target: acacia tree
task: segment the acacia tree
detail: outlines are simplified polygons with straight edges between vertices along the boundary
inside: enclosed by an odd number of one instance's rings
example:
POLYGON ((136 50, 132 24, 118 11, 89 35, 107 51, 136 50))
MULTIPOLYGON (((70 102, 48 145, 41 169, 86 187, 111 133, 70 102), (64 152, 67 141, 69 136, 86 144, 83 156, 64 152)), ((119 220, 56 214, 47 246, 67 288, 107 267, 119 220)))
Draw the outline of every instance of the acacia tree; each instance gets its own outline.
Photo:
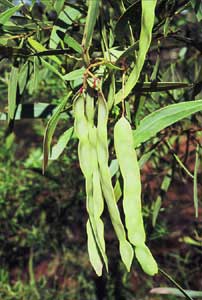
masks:
MULTIPOLYGON (((168 153, 173 152, 173 158, 193 181, 193 202, 197 219, 198 216, 198 200, 197 177, 201 147, 201 132, 197 113, 202 110, 201 89, 201 70, 199 64, 202 48, 197 38, 201 33, 197 33, 198 23, 202 18, 201 5, 193 0, 167 1, 163 0, 105 1, 98 0, 76 1, 53 0, 53 1, 34 1, 15 5, 9 1, 1 1, 2 11, 0 17, 1 28, 0 51, 1 59, 10 63, 10 68, 3 70, 5 77, 4 84, 8 85, 8 100, 7 111, 1 112, 1 120, 7 120, 8 124, 7 134, 11 133, 16 121, 25 118, 48 118, 43 145, 43 174, 48 166, 48 162, 59 157, 72 137, 78 137, 78 156, 81 169, 85 179, 87 213, 89 217, 86 228, 88 237, 88 250, 91 263, 97 274, 101 276, 103 264, 108 271, 108 260, 105 247, 104 224, 101 218, 105 202, 119 243, 120 256, 128 271, 130 271, 134 253, 142 268, 149 276, 158 273, 158 266, 145 242, 145 231, 143 223, 141 199, 145 199, 145 194, 141 187, 140 170, 151 158, 156 169, 168 153), (196 156, 194 174, 189 171, 185 164, 173 150, 179 138, 186 132, 189 145, 190 135, 194 141, 196 156), (52 146, 52 139, 60 118, 67 118, 72 127, 66 128, 56 144, 52 146), (39 98, 42 87, 47 93, 47 103, 29 102, 35 92, 39 98), (57 101, 48 100, 49 78, 54 78, 57 90, 53 92, 57 101), (122 200, 125 219, 123 223, 121 218, 117 202, 122 200), (186 25, 186 19, 195 15, 193 28, 186 25), (196 29, 196 34, 192 37, 192 31, 196 29), (189 122, 178 122, 189 118, 189 122), (196 59, 192 65, 193 54, 196 59), (195 113, 197 117, 189 117, 195 113)), ((174 172, 171 163, 165 161, 161 188, 165 193, 169 187, 174 172)), ((151 205, 152 224, 155 225, 162 203, 161 193, 151 205)))

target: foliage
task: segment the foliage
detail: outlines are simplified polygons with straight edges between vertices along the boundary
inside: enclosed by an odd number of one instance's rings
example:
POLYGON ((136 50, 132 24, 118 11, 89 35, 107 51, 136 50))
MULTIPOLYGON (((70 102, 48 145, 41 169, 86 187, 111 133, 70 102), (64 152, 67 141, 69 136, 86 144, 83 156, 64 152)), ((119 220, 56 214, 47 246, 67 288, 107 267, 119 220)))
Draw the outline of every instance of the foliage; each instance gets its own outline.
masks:
MULTIPOLYGON (((122 164, 120 157, 115 157, 113 130, 123 114, 130 123, 139 164, 133 163, 136 167, 135 175, 142 171, 142 189, 143 213, 139 209, 134 213, 144 217, 148 243, 151 249, 155 249, 155 243, 169 234, 169 220, 163 220, 170 187, 176 182, 187 183, 193 191, 191 195, 196 217, 200 218, 200 196, 201 182, 199 177, 201 154, 201 63, 201 5, 192 0, 110 1, 60 1, 32 1, 15 6, 12 1, 0 1, 0 13, 1 33, 0 43, 1 95, 2 101, 0 119, 8 122, 4 138, 2 132, 1 169, 3 176, 0 190, 1 194, 2 244, 7 234, 5 246, 1 248, 2 264, 5 268, 9 268, 7 262, 11 254, 23 261, 20 253, 25 252, 26 263, 32 262, 32 254, 38 264, 41 256, 53 252, 55 256, 66 253, 66 260, 59 261, 61 265, 67 264, 71 251, 75 251, 74 247, 68 248, 66 233, 73 223, 80 223, 83 236, 86 222, 84 186, 77 162, 76 133, 78 137, 81 151, 82 139, 74 122, 76 98, 81 95, 85 98, 85 116, 92 121, 92 127, 98 131, 98 160, 93 168, 100 178, 92 188, 98 192, 97 188, 100 183, 104 198, 108 198, 106 190, 112 188, 108 184, 111 180, 114 188, 111 193, 114 206, 112 213, 108 200, 108 207, 111 219, 119 241, 125 236, 119 234, 112 218, 120 211, 119 225, 122 224, 123 215, 128 211, 119 200, 117 207, 114 199, 125 198, 125 186, 127 182, 127 174, 123 171, 127 161, 122 164), (29 135, 29 141, 38 145, 28 157, 25 153, 16 153, 11 157, 8 152, 16 150, 13 131, 16 135, 17 120, 25 124, 24 131, 28 123, 22 119, 35 119, 34 139, 29 135), (101 124, 105 123, 105 129, 99 127, 99 99, 101 95, 107 118, 102 120, 101 124), (99 150, 109 151, 109 171, 101 152, 99 159, 99 150), (150 194, 149 176, 156 176, 156 186, 150 194), (107 128, 108 141, 100 136, 107 128), (40 169, 42 161, 45 178, 41 178, 40 169), (93 99, 93 109, 87 103, 88 97, 93 99), (43 158, 41 149, 43 130, 44 134, 43 158), (57 163, 53 160, 61 156, 64 160, 57 163), (43 128, 45 118, 49 118, 44 132, 43 128), (36 133, 40 137, 36 144, 36 133), (71 207, 71 218, 67 211, 71 207), (25 159, 24 164, 20 163, 21 158, 25 159), (51 239, 50 249, 46 248, 51 239), (68 199, 64 196, 68 192, 68 199)), ((87 208, 89 215, 88 239, 88 249, 92 264, 100 276, 103 260, 107 266, 105 248, 102 241, 103 230, 100 222, 104 207, 100 204, 99 212, 94 210, 91 202, 87 208)), ((29 292, 37 297, 53 298, 55 293, 44 295, 43 283, 36 282, 29 267, 28 294, 25 290, 23 298, 30 297, 29 292)), ((80 152, 79 157, 81 168, 86 180, 87 194, 89 199, 92 181, 88 181, 89 166, 94 157, 85 155, 82 160, 80 152), (88 163, 87 173, 82 167, 82 163, 88 163)), ((120 244, 121 258, 129 270, 131 262, 125 262, 128 258, 120 244)), ((191 225, 188 235, 193 235, 195 229, 197 243, 199 224, 195 226, 191 225)), ((104 221, 106 232, 110 226, 107 213, 104 209, 104 221)), ((108 260, 112 255, 106 234, 105 238, 108 260)), ((21 282, 12 296, 20 299, 21 282)), ((94 144, 94 129, 86 135, 92 135, 89 143, 94 144)), ((88 287, 89 295, 95 293, 95 286, 88 287)), ((83 268, 85 276, 92 276, 85 269, 86 259, 83 268)), ((126 226, 129 231, 132 227, 127 223, 128 215, 126 215, 126 226)), ((61 298, 70 297, 67 291, 61 298)), ((138 243, 129 241, 138 248, 138 243)), ((8 292, 1 297, 10 297, 8 292)), ((84 238, 80 237, 81 246, 84 238)), ((161 266, 161 259, 156 259, 161 266)))

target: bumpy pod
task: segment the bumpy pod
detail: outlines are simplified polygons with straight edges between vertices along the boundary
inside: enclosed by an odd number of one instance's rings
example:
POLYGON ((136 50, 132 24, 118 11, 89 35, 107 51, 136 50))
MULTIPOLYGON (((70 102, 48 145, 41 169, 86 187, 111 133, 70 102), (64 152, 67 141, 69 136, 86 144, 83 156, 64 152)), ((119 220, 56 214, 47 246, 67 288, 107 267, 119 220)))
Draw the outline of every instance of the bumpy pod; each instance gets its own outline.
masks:
POLYGON ((98 100, 98 112, 97 135, 97 149, 98 161, 100 170, 101 178, 101 183, 102 189, 108 208, 112 223, 118 239, 119 243, 120 252, 122 260, 129 272, 131 265, 132 261, 134 252, 129 242, 127 241, 124 227, 121 220, 117 204, 116 202, 110 174, 108 163, 109 154, 108 153, 107 128, 108 110, 106 102, 102 93, 99 93, 98 100))
POLYGON ((102 253, 102 248, 98 246, 101 245, 97 231, 96 224, 94 216, 94 209, 92 204, 93 202, 93 170, 92 151, 92 147, 89 141, 89 125, 85 115, 85 107, 84 98, 81 96, 75 100, 74 105, 74 109, 75 121, 74 125, 75 131, 79 139, 78 152, 79 160, 81 169, 84 175, 86 182, 87 205, 87 209, 89 216, 89 220, 86 225, 87 229, 88 241, 88 250, 91 263, 97 274, 99 277, 102 273, 102 261, 100 257, 100 253, 102 253))
POLYGON ((88 237, 87 242, 89 257, 91 263, 97 275, 100 276, 102 275, 102 271, 103 265, 101 258, 98 251, 97 246, 92 228, 90 221, 88 219, 86 226, 87 235, 88 237))
POLYGON ((136 256, 143 269, 147 274, 152 275, 158 272, 158 268, 156 263, 150 251, 145 244, 145 232, 143 222, 142 212, 141 207, 141 186, 140 173, 135 148, 134 150, 132 130, 130 125, 128 121, 123 117, 115 124, 114 131, 114 141, 116 154, 119 164, 124 183, 123 202, 123 206, 125 217, 126 226, 127 228, 129 241, 136 246, 135 251, 136 256))
POLYGON ((145 233, 141 211, 141 188, 140 173, 136 153, 134 149, 132 131, 129 122, 123 117, 115 124, 114 131, 114 142, 116 154, 120 168, 124 181, 124 190, 123 205, 125 216, 126 225, 128 232, 129 241, 136 246, 144 244, 145 240, 145 233))
POLYGON ((98 165, 97 152, 97 139, 96 128, 94 125, 94 99, 87 93, 86 100, 86 115, 88 123, 88 133, 91 150, 91 154, 92 176, 92 183, 91 181, 92 189, 92 193, 89 199, 88 203, 89 207, 89 212, 90 210, 93 220, 93 228, 96 233, 98 246, 100 252, 105 263, 106 268, 108 271, 108 261, 105 250, 104 227, 103 220, 102 222, 101 216, 103 212, 104 208, 104 201, 101 188, 100 182, 100 178, 98 165))

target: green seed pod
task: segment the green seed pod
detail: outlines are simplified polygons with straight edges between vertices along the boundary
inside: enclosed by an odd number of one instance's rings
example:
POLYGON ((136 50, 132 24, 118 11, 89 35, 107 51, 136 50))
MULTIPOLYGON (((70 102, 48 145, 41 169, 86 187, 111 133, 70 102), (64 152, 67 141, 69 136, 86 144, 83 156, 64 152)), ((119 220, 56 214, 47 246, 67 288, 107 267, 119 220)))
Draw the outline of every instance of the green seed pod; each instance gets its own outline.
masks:
POLYGON ((123 202, 123 206, 125 217, 126 226, 127 228, 129 241, 135 246, 135 252, 137 259, 145 272, 150 275, 154 275, 158 272, 158 268, 156 262, 147 246, 145 244, 145 239, 146 237, 143 222, 141 207, 141 186, 140 173, 135 148, 134 150, 132 130, 130 125, 128 121, 123 117, 115 124, 114 130, 114 141, 116 154, 119 164, 124 183, 123 202))
MULTIPOLYGON (((86 183, 86 192, 87 198, 86 205, 89 216, 89 220, 87 224, 88 244, 88 250, 90 259, 93 266, 97 274, 100 274, 101 267, 98 268, 99 264, 97 262, 100 254, 105 264, 107 271, 108 269, 108 264, 107 257, 105 251, 104 228, 103 222, 100 217, 102 213, 104 208, 103 201, 99 179, 97 174, 98 170, 97 156, 96 149, 96 134, 95 129, 93 126, 93 109, 88 111, 88 119, 86 116, 85 109, 85 105, 85 101, 92 101, 91 97, 79 97, 74 103, 74 108, 75 120, 74 127, 76 132, 79 139, 78 152, 79 160, 81 169, 85 177, 86 183), (93 243, 91 247, 91 244, 93 239, 93 243), (95 259, 95 262, 92 260, 95 259)), ((101 257, 100 260, 102 262, 101 257)))
POLYGON ((139 246, 135 247, 135 254, 137 259, 145 273, 146 273, 151 276, 152 276, 158 273, 158 267, 156 262, 151 253, 149 249, 146 245, 141 245, 143 246, 139 246))
POLYGON ((85 115, 85 101, 84 97, 80 96, 74 101, 74 113, 75 117, 74 128, 77 135, 79 139, 78 152, 79 160, 81 169, 84 175, 86 182, 86 194, 87 196, 86 205, 89 216, 89 219, 86 226, 87 230, 88 243, 88 251, 91 263, 96 273, 100 276, 102 272, 102 262, 98 245, 98 238, 96 230, 93 207, 91 203, 93 202, 93 166, 91 158, 92 156, 92 149, 91 145, 89 141, 89 127, 88 122, 85 115))
POLYGON ((88 249, 90 261, 97 275, 100 276, 102 275, 102 271, 103 265, 99 254, 97 250, 97 246, 95 240, 91 226, 90 222, 88 219, 86 226, 87 233, 88 239, 87 243, 88 245, 88 249))
POLYGON ((114 142, 116 154, 124 182, 123 201, 123 205, 125 216, 126 225, 128 232, 129 241, 136 246, 144 244, 145 240, 145 233, 141 209, 141 188, 140 173, 136 153, 133 144, 133 140, 132 131, 129 122, 123 117, 115 124, 114 131, 114 142))
POLYGON ((110 172, 108 164, 108 158, 109 156, 108 151, 107 130, 108 110, 106 102, 102 93, 100 93, 98 99, 98 113, 97 136, 97 152, 101 178, 101 183, 102 189, 108 208, 112 223, 117 236, 118 237, 121 257, 128 271, 130 270, 131 265, 133 258, 134 252, 132 247, 126 238, 125 230, 121 220, 112 185, 110 172))

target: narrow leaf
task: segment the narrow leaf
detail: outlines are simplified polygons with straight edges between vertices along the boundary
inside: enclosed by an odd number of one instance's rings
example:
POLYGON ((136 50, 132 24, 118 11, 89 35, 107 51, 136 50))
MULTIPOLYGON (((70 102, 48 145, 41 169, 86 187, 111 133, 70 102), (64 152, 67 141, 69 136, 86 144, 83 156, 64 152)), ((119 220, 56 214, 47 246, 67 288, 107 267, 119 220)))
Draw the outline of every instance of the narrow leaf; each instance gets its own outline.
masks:
POLYGON ((99 12, 99 0, 96 0, 92 1, 88 1, 88 12, 87 16, 86 21, 83 38, 82 42, 82 46, 84 50, 85 49, 84 51, 88 51, 88 50, 90 47, 92 39, 94 28, 99 12))
POLYGON ((165 195, 170 185, 171 181, 171 168, 166 175, 165 175, 161 184, 161 192, 154 203, 153 207, 152 218, 152 226, 155 227, 156 223, 161 207, 162 203, 163 195, 165 195))
POLYGON ((185 88, 189 88, 193 87, 193 85, 188 83, 180 82, 142 82, 144 83, 137 82, 136 87, 135 85, 134 91, 141 92, 158 92, 162 91, 166 92, 166 91, 178 89, 185 88))
POLYGON ((63 76, 55 67, 45 60, 41 58, 42 63, 52 72, 57 75, 60 79, 64 80, 63 77, 63 76))
POLYGON ((16 12, 22 7, 22 4, 20 4, 20 5, 12 7, 0 14, 0 24, 4 25, 14 14, 16 12))
POLYGON ((13 66, 11 70, 10 76, 8 84, 8 113, 9 119, 14 119, 15 112, 16 108, 16 95, 17 91, 18 73, 18 68, 13 66))
MULTIPOLYGON (((159 288, 154 288, 149 292, 152 294, 170 295, 173 295, 185 298, 185 296, 181 291, 176 288, 165 287, 161 287, 159 288)), ((197 298, 202 297, 202 291, 186 290, 184 290, 187 294, 188 295, 193 298, 197 298)), ((188 299, 190 299, 189 297, 188 299)))
MULTIPOLYGON (((42 52, 47 50, 47 48, 42 45, 42 44, 35 40, 31 38, 28 38, 28 41, 31 46, 34 50, 38 52, 42 52)), ((61 65, 61 61, 59 60, 57 56, 53 55, 49 57, 49 58, 59 65, 61 65)))
POLYGON ((119 168, 118 160, 117 159, 113 159, 111 162, 110 167, 109 166, 111 177, 112 177, 116 174, 119 168))
POLYGON ((82 52, 82 48, 80 44, 72 37, 67 35, 65 35, 64 40, 64 41, 67 45, 78 53, 81 54, 82 52))
POLYGON ((185 291, 187 290, 185 290, 171 277, 168 273, 163 270, 159 268, 160 274, 161 272, 164 276, 165 277, 173 284, 174 284, 179 291, 183 294, 186 299, 193 300, 193 298, 185 291))
POLYGON ((133 45, 129 46, 126 50, 120 52, 118 57, 116 61, 116 64, 120 63, 124 58, 128 58, 129 56, 130 55, 134 57, 134 55, 135 51, 139 49, 139 41, 136 41, 133 45))
POLYGON ((199 23, 202 19, 202 2, 198 0, 191 0, 191 3, 196 15, 198 21, 199 23))
POLYGON ((135 147, 139 146, 142 143, 148 140, 162 130, 178 121, 179 121, 197 112, 202 110, 202 100, 196 100, 198 101, 180 102, 182 103, 172 104, 170 105, 160 109, 150 114, 140 121, 140 125, 139 126, 134 132, 134 141, 135 147))
POLYGON ((79 11, 73 8, 68 6, 69 7, 64 7, 64 8, 60 13, 57 20, 56 21, 55 25, 53 27, 50 38, 49 47, 52 49, 56 49, 61 40, 65 37, 66 32, 69 26, 70 25, 71 25, 74 20, 79 17, 80 13, 79 11))
POLYGON ((154 66, 154 69, 153 70, 150 79, 151 77, 151 81, 153 81, 157 79, 158 71, 159 73, 160 60, 160 56, 158 53, 157 57, 156 62, 154 66))
POLYGON ((109 69, 116 70, 121 70, 121 68, 110 62, 106 62, 106 64, 105 64, 109 69))
POLYGON ((28 72, 28 62, 27 62, 21 66, 19 70, 18 81, 18 83, 20 95, 22 94, 25 88, 27 82, 28 72))
POLYGON ((2 5, 6 5, 5 6, 10 8, 14 7, 14 4, 7 0, 0 0, 0 2, 2 5))
POLYGON ((44 173, 47 166, 50 152, 50 148, 52 139, 54 133, 62 111, 64 109, 67 102, 72 93, 71 91, 61 102, 58 106, 56 110, 52 116, 49 120, 45 131, 43 143, 43 173, 44 173))
POLYGON ((85 70, 85 68, 81 67, 83 68, 78 69, 68 73, 67 74, 63 76, 63 80, 70 81, 78 79, 83 77, 83 74, 85 70))
POLYGON ((155 227, 157 218, 159 214, 162 202, 161 198, 162 197, 158 196, 155 202, 154 201, 152 216, 152 226, 155 227))
POLYGON ((39 81, 39 62, 37 57, 34 57, 34 61, 33 65, 34 65, 33 82, 33 91, 36 91, 38 87, 39 81))
POLYGON ((114 47, 109 49, 108 48, 108 52, 105 53, 105 56, 109 54, 108 53, 109 51, 110 56, 110 58, 111 62, 116 63, 117 63, 117 60, 118 62, 120 56, 125 52, 121 50, 116 49, 119 47, 114 47))
POLYGON ((198 177, 197 179, 199 164, 199 146, 197 143, 196 154, 195 162, 194 173, 194 182, 193 186, 194 200, 195 216, 197 219, 198 217, 198 185, 197 183, 198 179, 197 181, 198 177))
POLYGON ((124 97, 121 89, 116 95, 115 102, 117 104, 122 101, 123 98, 127 97, 134 87, 135 86, 140 75, 140 73, 144 64, 145 58, 151 42, 152 34, 152 29, 154 24, 155 12, 155 8, 157 0, 153 0, 147 1, 141 0, 142 6, 142 11, 141 26, 141 30, 139 42, 139 50, 138 55, 135 66, 131 72, 125 84, 124 93, 124 97))
POLYGON ((143 154, 139 160, 138 162, 140 170, 141 169, 142 169, 146 162, 150 159, 151 155, 156 151, 154 149, 150 151, 143 154))
POLYGON ((59 158, 59 157, 62 153, 67 145, 72 135, 73 131, 73 127, 71 127, 62 134, 59 139, 57 143, 52 148, 51 155, 49 159, 51 160, 55 160, 59 158))
POLYGON ((58 14, 59 14, 63 7, 65 2, 65 0, 56 0, 54 4, 54 7, 57 13, 58 14))
POLYGON ((202 247, 202 241, 197 241, 192 238, 188 236, 185 236, 181 238, 180 237, 179 241, 187 244, 197 246, 202 247))
MULTIPOLYGON (((19 104, 16 110, 15 116, 15 120, 28 119, 45 119, 52 115, 53 110, 56 108, 56 105, 45 103, 29 103, 25 104, 19 104)), ((0 112, 0 121, 3 121, 8 120, 8 114, 4 113, 5 112, 0 112)))
POLYGON ((194 178, 193 174, 189 171, 182 161, 177 154, 173 153, 173 155, 176 160, 181 167, 187 174, 189 176, 193 179, 194 178))
POLYGON ((120 36, 121 37, 125 35, 126 30, 128 30, 128 22, 132 21, 135 19, 137 24, 141 23, 140 22, 140 0, 135 0, 123 13, 119 18, 115 26, 115 29, 114 29, 116 36, 120 36), (134 14, 135 13, 137 14, 134 14))
POLYGON ((117 179, 114 189, 114 193, 116 201, 117 202, 118 202, 122 195, 122 191, 119 180, 117 179))
POLYGON ((109 87, 109 91, 107 99, 107 103, 109 111, 110 111, 114 104, 115 88, 115 76, 113 73, 111 76, 111 82, 109 87))
POLYGON ((174 157, 180 166, 187 174, 189 176, 193 179, 194 178, 193 174, 189 171, 180 158, 174 151, 172 148, 172 147, 168 141, 166 143, 169 148, 171 151, 174 157))

